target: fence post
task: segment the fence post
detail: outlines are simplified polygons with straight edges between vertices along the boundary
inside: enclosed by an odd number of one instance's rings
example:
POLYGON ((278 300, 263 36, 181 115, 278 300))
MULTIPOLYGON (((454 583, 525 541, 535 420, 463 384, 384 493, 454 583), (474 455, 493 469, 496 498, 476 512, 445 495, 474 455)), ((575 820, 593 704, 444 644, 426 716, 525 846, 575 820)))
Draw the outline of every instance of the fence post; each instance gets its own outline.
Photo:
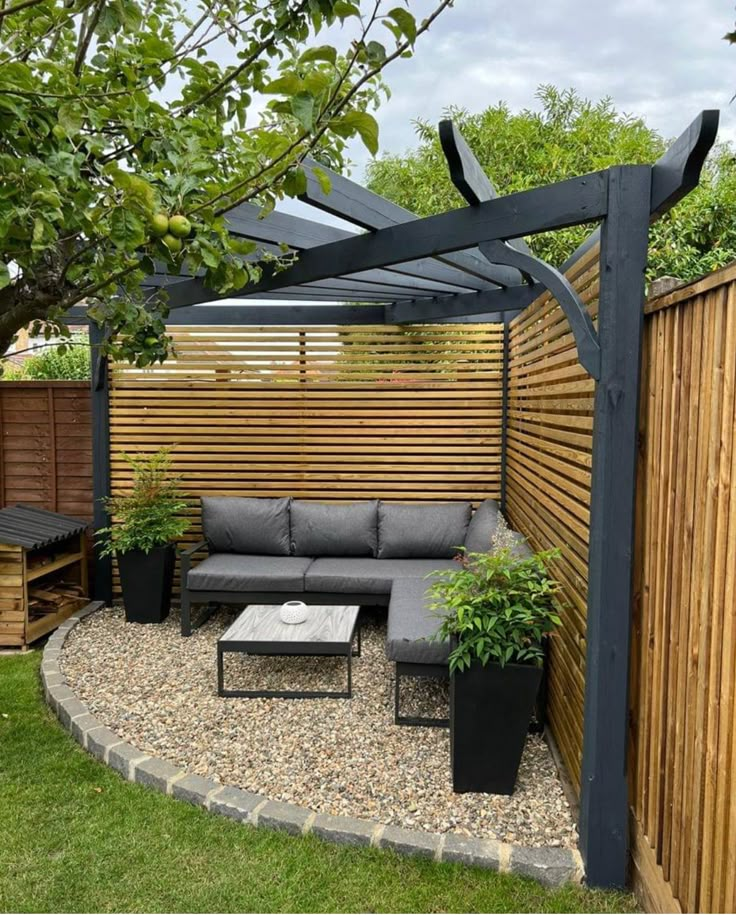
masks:
MULTIPOLYGON (((95 531, 108 525, 110 518, 102 500, 110 495, 110 432, 108 374, 107 357, 102 354, 101 345, 105 338, 105 330, 90 322, 89 329, 91 368, 92 434, 93 468, 93 526, 95 531)), ((110 557, 100 557, 100 546, 95 542, 94 599, 104 601, 109 604, 112 600, 112 561, 110 557)))
POLYGON ((596 387, 593 444, 584 726, 580 816, 580 840, 589 884, 605 887, 621 887, 626 884, 628 865, 628 785, 627 774, 628 692, 632 597, 639 388, 645 276, 651 189, 651 166, 623 166, 610 169, 608 211, 602 227, 598 330, 601 348, 601 377, 596 387))

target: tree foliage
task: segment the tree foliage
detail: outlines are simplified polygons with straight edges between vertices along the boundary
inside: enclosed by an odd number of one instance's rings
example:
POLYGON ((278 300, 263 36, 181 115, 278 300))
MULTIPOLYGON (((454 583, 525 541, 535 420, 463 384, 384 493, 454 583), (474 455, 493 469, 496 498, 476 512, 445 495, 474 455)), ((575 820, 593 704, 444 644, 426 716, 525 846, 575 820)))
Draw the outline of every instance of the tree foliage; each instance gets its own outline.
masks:
MULTIPOLYGON (((661 155, 668 144, 641 119, 618 112, 609 98, 593 103, 572 90, 561 91, 552 86, 541 86, 537 93, 541 110, 513 113, 504 102, 473 115, 463 108, 450 108, 445 114, 454 120, 500 194, 512 193, 616 165, 650 163, 661 155)), ((651 228, 649 278, 668 274, 688 280, 736 259, 736 171, 733 148, 723 143, 712 152, 698 188, 651 228)), ((419 146, 403 155, 387 155, 373 161, 367 168, 368 187, 422 216, 465 205, 463 199, 451 183, 435 126, 421 120, 416 122, 419 146)), ((592 226, 577 226, 528 238, 534 253, 551 263, 561 265, 590 232, 592 226)))
POLYGON ((32 321, 50 322, 50 334, 67 333, 62 316, 69 307, 85 300, 93 317, 113 331, 107 347, 115 356, 147 365, 165 358, 170 348, 163 321, 167 309, 160 296, 144 303, 139 282, 161 263, 171 272, 202 273, 205 284, 219 294, 238 289, 260 275, 262 260, 276 256, 247 239, 229 237, 225 215, 237 205, 251 200, 269 210, 280 197, 299 195, 307 180, 299 164, 308 153, 338 171, 345 165, 346 143, 358 136, 373 154, 378 148, 378 126, 371 113, 386 90, 381 73, 397 57, 410 56, 415 42, 452 0, 420 0, 427 17, 420 22, 398 0, 101 0, 8 0, 0 6, 0 354, 6 350, 17 330, 32 321))

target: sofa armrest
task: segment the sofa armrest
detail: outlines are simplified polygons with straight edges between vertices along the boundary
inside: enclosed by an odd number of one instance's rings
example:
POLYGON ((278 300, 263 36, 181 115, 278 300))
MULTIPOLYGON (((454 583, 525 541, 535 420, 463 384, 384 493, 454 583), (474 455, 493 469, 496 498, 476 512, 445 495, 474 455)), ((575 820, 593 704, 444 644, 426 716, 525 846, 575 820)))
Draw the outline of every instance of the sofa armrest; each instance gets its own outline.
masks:
POLYGON ((179 554, 182 561, 191 559, 194 554, 201 551, 207 547, 207 541, 204 539, 185 550, 180 550, 179 554))
POLYGON ((207 541, 203 539, 187 549, 179 552, 182 588, 186 587, 185 586, 187 574, 191 567, 193 558, 195 554, 204 550, 207 548, 207 541))

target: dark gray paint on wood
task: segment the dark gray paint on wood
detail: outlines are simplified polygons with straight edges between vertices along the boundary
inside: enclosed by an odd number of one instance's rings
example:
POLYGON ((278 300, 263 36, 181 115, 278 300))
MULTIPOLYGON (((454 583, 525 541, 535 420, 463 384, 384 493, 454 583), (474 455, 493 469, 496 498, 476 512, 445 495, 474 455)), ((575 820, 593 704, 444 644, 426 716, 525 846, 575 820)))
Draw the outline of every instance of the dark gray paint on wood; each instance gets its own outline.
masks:
POLYGON ((609 212, 602 228, 598 328, 601 346, 601 372, 595 395, 589 561, 584 730, 580 809, 580 842, 589 882, 594 886, 621 887, 626 885, 628 862, 628 804, 627 757, 629 654, 630 649, 640 362, 652 171, 650 166, 629 166, 610 169, 609 212))

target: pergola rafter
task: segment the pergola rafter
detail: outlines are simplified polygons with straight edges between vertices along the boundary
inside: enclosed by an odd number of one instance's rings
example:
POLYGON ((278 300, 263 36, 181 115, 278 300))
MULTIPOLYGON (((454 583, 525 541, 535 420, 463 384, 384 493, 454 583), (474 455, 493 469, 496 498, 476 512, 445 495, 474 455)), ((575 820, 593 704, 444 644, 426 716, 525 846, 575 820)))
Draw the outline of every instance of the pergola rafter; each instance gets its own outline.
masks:
MULTIPOLYGON (((648 226, 697 185, 705 158, 716 138, 718 111, 704 111, 654 165, 620 166, 500 198, 457 130, 445 122, 441 134, 453 181, 470 205, 423 219, 332 173, 330 194, 323 192, 309 164, 305 203, 348 221, 363 231, 359 234, 287 214, 272 213, 262 219, 255 207, 238 207, 230 216, 231 231, 268 245, 285 243, 299 258, 281 271, 265 264, 261 279, 226 297, 240 299, 237 305, 210 305, 218 299, 198 277, 151 277, 148 286, 169 291, 172 324, 286 325, 412 323, 461 320, 465 317, 504 319, 508 354, 508 321, 547 288, 563 310, 572 328, 580 362, 596 381, 589 537, 585 698, 580 835, 589 883, 601 886, 624 886, 628 864, 628 822, 627 737, 640 361, 648 226), (602 224, 559 270, 532 256, 522 237, 591 221, 602 224), (600 245, 600 284, 597 328, 563 273, 595 245, 600 245), (249 304, 249 298, 297 301, 291 305, 249 304), (308 305, 326 301, 369 304, 308 305)), ((100 362, 93 378, 96 527, 107 523, 101 499, 110 493, 109 420, 105 366, 100 362)), ((98 598, 109 598, 110 568, 98 565, 98 598)), ((503 370, 503 417, 508 407, 508 361, 503 370)), ((93 326, 93 343, 102 340, 101 331, 93 326)))

